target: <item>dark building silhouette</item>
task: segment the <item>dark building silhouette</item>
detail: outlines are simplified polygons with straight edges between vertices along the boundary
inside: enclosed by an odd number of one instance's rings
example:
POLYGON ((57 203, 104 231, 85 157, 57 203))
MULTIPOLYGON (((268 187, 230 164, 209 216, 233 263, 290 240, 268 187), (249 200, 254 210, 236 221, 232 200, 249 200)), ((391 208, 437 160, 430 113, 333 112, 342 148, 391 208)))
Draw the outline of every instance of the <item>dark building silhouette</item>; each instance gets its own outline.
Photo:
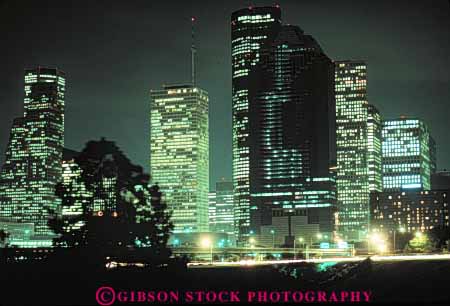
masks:
POLYGON ((250 151, 250 140, 249 103, 255 90, 252 85, 255 76, 254 69, 260 59, 260 49, 274 39, 281 26, 281 10, 277 7, 260 7, 256 8, 247 8, 234 12, 231 17, 232 55, 232 103, 233 133, 233 176, 235 211, 235 221, 237 238, 246 238, 250 231, 250 173, 249 166, 250 156, 255 153, 250 151))
POLYGON ((330 175, 330 161, 335 159, 335 141, 334 64, 325 54, 313 37, 304 33, 299 27, 281 24, 279 7, 246 8, 232 14, 233 99, 233 173, 234 179, 237 228, 241 242, 250 234, 260 234, 260 227, 272 224, 272 208, 308 208, 309 223, 320 223, 320 231, 331 233, 335 229, 332 222, 335 206, 335 184, 330 175))
POLYGON ((431 188, 434 189, 449 189, 450 191, 450 171, 445 169, 444 169, 431 174, 431 188))

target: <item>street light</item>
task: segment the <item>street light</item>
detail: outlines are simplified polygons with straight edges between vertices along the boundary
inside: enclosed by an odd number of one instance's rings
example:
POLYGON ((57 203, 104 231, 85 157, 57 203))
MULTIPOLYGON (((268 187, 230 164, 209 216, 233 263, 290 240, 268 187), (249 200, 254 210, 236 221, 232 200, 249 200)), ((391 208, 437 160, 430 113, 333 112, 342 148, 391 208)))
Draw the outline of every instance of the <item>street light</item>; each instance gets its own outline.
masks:
MULTIPOLYGON (((294 239, 294 260, 298 259, 297 258, 296 253, 296 239, 294 239)), ((297 240, 299 240, 299 242, 303 243, 304 239, 301 237, 297 240)))
POLYGON ((210 239, 208 238, 204 238, 201 243, 203 247, 207 248, 208 246, 210 249, 210 262, 212 265, 213 259, 213 245, 210 239))
POLYGON ((386 245, 386 241, 385 237, 384 237, 378 233, 373 233, 370 237, 370 239, 369 243, 373 244, 380 253, 384 253, 387 249, 386 245))
POLYGON ((273 248, 275 248, 275 239, 274 241, 275 234, 275 230, 272 229, 270 232, 272 235, 273 240, 272 238, 273 241, 273 248))

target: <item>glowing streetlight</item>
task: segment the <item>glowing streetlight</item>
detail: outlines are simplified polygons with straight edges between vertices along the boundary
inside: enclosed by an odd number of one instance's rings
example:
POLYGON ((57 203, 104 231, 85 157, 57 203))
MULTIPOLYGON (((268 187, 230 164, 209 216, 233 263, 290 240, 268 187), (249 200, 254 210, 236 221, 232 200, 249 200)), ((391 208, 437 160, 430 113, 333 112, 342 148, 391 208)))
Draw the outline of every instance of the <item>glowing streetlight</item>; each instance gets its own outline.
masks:
POLYGON ((201 245, 205 248, 208 248, 209 246, 210 250, 210 261, 212 265, 213 259, 213 253, 212 248, 213 250, 213 245, 210 239, 209 238, 205 238, 201 241, 201 245))
POLYGON ((205 248, 210 246, 211 244, 211 240, 208 238, 204 238, 201 243, 204 248, 205 246, 205 248))
MULTIPOLYGON (((294 260, 298 259, 297 258, 296 253, 296 239, 294 239, 294 260)), ((304 239, 301 237, 299 237, 298 241, 301 243, 303 243, 304 239)))
POLYGON ((275 246, 275 230, 271 229, 273 230, 270 230, 270 232, 272 235, 273 249, 275 246))
POLYGON ((369 243, 370 243, 375 246, 376 250, 378 250, 378 252, 382 253, 386 252, 387 248, 386 243, 386 239, 381 234, 377 233, 373 233, 369 238, 369 243))

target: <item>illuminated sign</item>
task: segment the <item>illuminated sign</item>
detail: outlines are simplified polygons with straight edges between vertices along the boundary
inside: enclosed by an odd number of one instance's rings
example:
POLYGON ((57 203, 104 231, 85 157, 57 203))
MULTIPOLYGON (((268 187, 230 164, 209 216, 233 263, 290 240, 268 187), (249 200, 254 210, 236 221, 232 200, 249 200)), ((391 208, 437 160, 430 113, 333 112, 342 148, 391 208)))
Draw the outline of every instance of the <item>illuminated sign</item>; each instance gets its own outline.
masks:
POLYGON ((320 244, 320 248, 323 249, 328 249, 330 248, 330 244, 327 242, 321 242, 320 244))

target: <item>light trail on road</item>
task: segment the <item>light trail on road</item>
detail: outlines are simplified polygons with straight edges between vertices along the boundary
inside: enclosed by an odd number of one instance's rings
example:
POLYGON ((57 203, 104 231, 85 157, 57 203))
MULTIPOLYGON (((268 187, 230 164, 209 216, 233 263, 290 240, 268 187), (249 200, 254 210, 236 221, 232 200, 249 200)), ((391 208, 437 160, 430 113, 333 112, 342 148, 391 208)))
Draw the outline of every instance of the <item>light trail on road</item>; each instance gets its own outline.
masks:
POLYGON ((275 260, 265 261, 245 260, 234 262, 215 262, 211 263, 197 262, 188 263, 189 268, 224 267, 251 266, 276 265, 283 264, 308 263, 338 262, 351 262, 362 261, 370 257, 370 259, 376 262, 389 261, 397 261, 420 260, 450 260, 450 254, 426 254, 420 255, 416 254, 414 255, 375 255, 365 256, 345 257, 323 258, 319 259, 297 260, 275 260))

